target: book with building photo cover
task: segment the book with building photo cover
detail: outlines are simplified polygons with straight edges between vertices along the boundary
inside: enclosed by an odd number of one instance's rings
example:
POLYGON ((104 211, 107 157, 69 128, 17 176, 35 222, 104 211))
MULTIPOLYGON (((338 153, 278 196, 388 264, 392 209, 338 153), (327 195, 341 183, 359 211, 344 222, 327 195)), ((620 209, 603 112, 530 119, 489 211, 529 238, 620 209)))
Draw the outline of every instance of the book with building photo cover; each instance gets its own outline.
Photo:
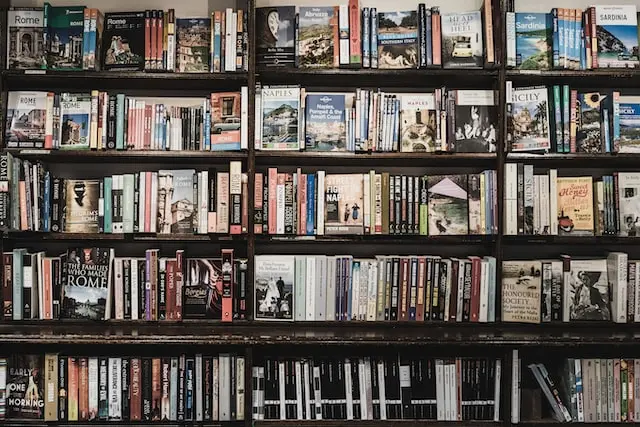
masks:
POLYGON ((7 148, 44 148, 46 115, 47 92, 41 92, 12 91, 8 93, 8 101, 6 117, 5 136, 5 144, 7 148))
POLYGON ((6 418, 13 419, 37 419, 42 420, 44 417, 45 395, 44 388, 44 369, 43 357, 39 355, 29 355, 20 353, 12 355, 8 361, 8 370, 6 378, 2 378, 6 381, 6 418))
POLYGON ((611 320, 609 301, 609 286, 607 272, 607 259, 594 259, 592 260, 571 260, 570 282, 565 292, 564 298, 566 302, 564 307, 568 307, 569 315, 569 320, 611 320))
POLYGON ((34 8, 12 7, 7 13, 7 69, 39 69, 44 68, 46 63, 45 58, 43 27, 44 21, 43 8, 34 8))
POLYGON ((592 153, 599 153, 603 152, 603 139, 601 134, 602 120, 602 108, 607 100, 608 95, 596 92, 578 93, 578 100, 579 104, 578 113, 580 116, 578 122, 579 123, 576 133, 576 146, 577 152, 592 153))
POLYGON ((597 59, 599 68, 633 68, 638 67, 639 63, 638 40, 638 25, 636 5, 621 5, 617 6, 609 5, 599 5, 595 7, 596 20, 595 18, 597 41, 597 59))
POLYGON ((381 69, 409 69, 418 67, 418 27, 417 10, 412 11, 392 12, 386 12, 378 13, 378 32, 377 36, 378 44, 377 50, 378 58, 378 67, 381 69))
POLYGON ((47 23, 44 36, 46 53, 47 68, 53 70, 82 70, 83 50, 84 20, 84 12, 85 6, 65 6, 55 7, 45 2, 44 5, 44 16, 47 23))
POLYGON ((444 68, 482 68, 484 63, 483 50, 483 29, 480 10, 471 12, 443 14, 441 18, 442 50, 442 62, 444 68))
POLYGON ((275 67, 295 67, 295 42, 296 10, 295 6, 274 6, 256 8, 256 35, 257 51, 256 62, 258 66, 275 67))
POLYGON ((510 151, 544 151, 549 150, 551 145, 549 120, 548 89, 542 86, 535 87, 512 88, 511 97, 507 106, 508 112, 508 130, 507 135, 510 151))
POLYGON ((107 320, 110 316, 110 308, 109 304, 111 293, 110 289, 114 252, 113 248, 97 248, 73 248, 68 250, 63 269, 64 273, 62 294, 63 296, 61 318, 72 319, 107 320))
POLYGON ((69 149, 73 150, 84 149, 89 149, 89 131, 91 116, 91 95, 87 93, 63 93, 60 97, 60 127, 59 131, 60 139, 60 149, 69 149))
POLYGON ((640 173, 626 172, 618 172, 617 175, 618 201, 617 199, 619 214, 620 236, 629 237, 636 237, 640 236, 640 173))
POLYGON ((261 100, 262 108, 261 148, 264 150, 298 150, 300 147, 300 131, 299 127, 300 113, 300 87, 269 87, 265 86, 262 90, 261 100))
POLYGON ((498 120, 495 93, 493 90, 455 90, 455 113, 454 122, 455 134, 453 151, 465 153, 474 152, 496 152, 496 136, 498 124, 498 120))
POLYGON ((592 176, 586 176, 584 177, 557 177, 557 185, 558 235, 578 235, 591 236, 594 234, 593 189, 592 176))
POLYGON ((552 43, 553 25, 551 13, 515 13, 516 63, 517 68, 528 70, 547 70, 551 68, 552 43))
POLYGON ((98 218, 99 188, 99 180, 81 180, 65 179, 65 195, 66 199, 64 209, 64 228, 65 232, 76 233, 99 233, 98 218))
POLYGON ((325 181, 324 195, 325 199, 324 206, 325 210, 324 214, 325 226, 324 231, 326 235, 358 235, 363 234, 364 230, 363 211, 364 204, 363 197, 363 187, 364 179, 362 174, 326 174, 325 181))
POLYGON ((422 94, 400 94, 400 126, 401 152, 432 152, 436 151, 435 138, 436 140, 436 115, 435 96, 432 92, 422 94))
POLYGON ((329 68, 339 65, 335 63, 335 52, 338 48, 338 7, 300 7, 298 21, 298 66, 301 68, 329 68))
POLYGON ((294 306, 294 297, 295 257, 288 255, 256 255, 255 260, 254 301, 255 312, 254 315, 254 320, 280 320, 282 321, 293 320, 294 306))
POLYGON ((184 318, 208 318, 218 320, 222 319, 222 258, 189 258, 186 263, 187 269, 187 280, 184 287, 184 298, 183 302, 184 318))
POLYGON ((309 93, 306 97, 305 110, 305 149, 311 151, 347 151, 346 140, 345 101, 345 94, 334 93, 314 94, 309 93))
POLYGON ((177 44, 177 66, 178 72, 187 72, 200 73, 209 72, 210 66, 211 18, 180 18, 176 20, 177 44))
POLYGON ((211 146, 212 150, 241 150, 241 96, 240 92, 218 92, 211 94, 210 100, 211 106, 211 146))
POLYGON ((158 173, 158 217, 157 229, 159 234, 193 233, 195 223, 194 218, 196 211, 196 202, 194 199, 194 178, 195 170, 191 169, 185 170, 160 170, 158 173))
POLYGON ((468 207, 468 188, 467 175, 429 175, 427 179, 429 222, 428 229, 429 235, 467 235, 469 230, 468 223, 469 214, 468 207))
POLYGON ((617 151, 621 153, 640 153, 640 96, 635 96, 621 95, 619 99, 619 128, 620 138, 618 144, 617 151))
POLYGON ((144 12, 120 12, 105 14, 104 30, 102 37, 102 50, 101 55, 102 61, 102 65, 105 70, 143 70, 145 63, 145 16, 144 12))
POLYGON ((529 323, 540 324, 541 316, 542 266, 540 261, 503 261, 502 266, 502 321, 506 322, 529 323))

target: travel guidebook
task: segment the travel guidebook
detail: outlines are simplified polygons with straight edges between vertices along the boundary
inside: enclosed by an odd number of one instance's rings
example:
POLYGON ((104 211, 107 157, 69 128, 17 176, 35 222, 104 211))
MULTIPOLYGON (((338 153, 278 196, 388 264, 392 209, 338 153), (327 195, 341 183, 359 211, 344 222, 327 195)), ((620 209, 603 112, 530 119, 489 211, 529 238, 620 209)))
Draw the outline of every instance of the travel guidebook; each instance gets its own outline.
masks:
POLYGON ((640 153, 640 96, 625 96, 620 96, 619 112, 620 136, 618 152, 623 153, 640 153))
POLYGON ((65 232, 78 233, 99 233, 98 216, 99 194, 99 180, 81 180, 65 179, 65 194, 66 198, 64 210, 64 222, 65 232))
POLYGON ((599 153, 603 152, 603 144, 601 132, 602 126, 602 107, 606 101, 608 95, 595 92, 590 93, 582 93, 578 94, 579 110, 579 124, 576 134, 576 144, 577 152, 592 153, 599 153))
POLYGON ((388 12, 378 13, 378 31, 377 35, 378 45, 378 67, 381 69, 409 69, 418 67, 418 26, 417 11, 394 12, 388 12))
POLYGON ((400 100, 400 133, 401 143, 400 148, 402 152, 434 152, 436 149, 435 145, 436 133, 436 116, 435 97, 433 93, 425 93, 423 94, 402 94, 399 96, 400 100))
POLYGON ((7 69, 40 69, 45 67, 45 54, 43 32, 44 17, 42 8, 10 8, 7 14, 7 24, 8 28, 7 37, 7 69))
POLYGON ((535 151, 548 150, 551 146, 550 137, 548 95, 548 89, 545 87, 530 87, 526 88, 512 88, 512 98, 507 106, 508 110, 508 129, 507 136, 509 143, 509 147, 511 151, 535 151))
POLYGON ((300 68, 330 68, 338 66, 337 56, 338 48, 337 42, 338 38, 338 11, 337 7, 299 7, 298 44, 298 59, 300 68))
POLYGON ((211 110, 211 150, 240 150, 241 144, 241 137, 240 133, 241 121, 241 97, 239 92, 219 92, 211 94, 210 100, 211 110))
POLYGON ((483 50, 483 40, 482 23, 480 11, 473 11, 475 12, 443 14, 441 18, 442 36, 442 63, 444 68, 480 68, 484 65, 483 50))
POLYGON ((516 58, 516 66, 521 69, 530 70, 546 70, 551 68, 552 43, 553 25, 551 13, 515 13, 516 58))
POLYGON ((177 66, 178 72, 186 72, 201 73, 210 71, 210 50, 211 28, 211 18, 181 18, 176 20, 177 42, 177 66))
POLYGON ((195 225, 194 216, 196 212, 196 203, 194 200, 194 178, 195 170, 190 169, 186 170, 159 170, 158 175, 158 220, 157 229, 159 234, 192 233, 195 225))
POLYGON ((635 5, 610 6, 605 5, 595 6, 596 18, 597 52, 598 68, 633 68, 639 65, 637 13, 635 5))
POLYGON ((279 6, 277 7, 266 7, 256 8, 256 35, 257 51, 256 62, 258 66, 277 67, 295 67, 295 40, 296 10, 295 6, 279 6))
POLYGON ((145 16, 144 12, 121 12, 119 13, 106 13, 105 18, 104 29, 102 39, 102 62, 104 70, 143 70, 145 65, 145 16))
POLYGON ((183 302, 185 318, 206 318, 222 320, 222 258, 194 258, 192 259, 187 259, 187 281, 184 287, 184 300, 183 302))
POLYGON ((468 234, 468 219, 469 215, 468 200, 468 188, 467 175, 429 175, 427 179, 428 195, 429 224, 428 229, 429 235, 464 235, 468 234))
POLYGON ((53 70, 61 69, 72 70, 82 70, 83 54, 84 12, 85 6, 55 7, 46 2, 44 5, 44 16, 47 23, 45 30, 45 42, 47 49, 47 68, 53 70))
POLYGON ((305 123, 306 127, 305 134, 305 149, 312 151, 346 151, 345 94, 328 94, 307 94, 305 109, 306 114, 305 123))
POLYGON ((12 91, 8 93, 8 100, 5 133, 5 143, 8 148, 44 148, 45 134, 46 114, 47 92, 40 92, 12 91))
POLYGON ((88 149, 90 144, 89 137, 89 132, 91 112, 91 94, 79 94, 63 93, 60 97, 60 149, 88 149))
POLYGON ((261 140, 263 150, 296 150, 300 149, 300 131, 299 127, 300 105, 300 87, 276 87, 272 88, 264 87, 262 90, 261 100, 262 104, 262 117, 261 140))
POLYGON ((283 320, 282 321, 293 320, 294 306, 294 298, 295 256, 290 256, 276 255, 272 256, 266 255, 259 255, 255 257, 255 285, 254 290, 255 312, 254 319, 259 320, 283 320))

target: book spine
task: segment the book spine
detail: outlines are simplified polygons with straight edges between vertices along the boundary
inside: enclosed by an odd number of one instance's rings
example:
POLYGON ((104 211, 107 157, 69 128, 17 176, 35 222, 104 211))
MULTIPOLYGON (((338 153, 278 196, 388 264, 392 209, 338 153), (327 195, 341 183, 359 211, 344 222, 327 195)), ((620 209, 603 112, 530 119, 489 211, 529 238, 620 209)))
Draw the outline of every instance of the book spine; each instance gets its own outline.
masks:
MULTIPOLYGON (((58 417, 59 413, 58 408, 59 401, 58 400, 58 385, 59 375, 58 370, 59 366, 57 354, 51 354, 47 353, 44 360, 45 374, 45 386, 44 390, 45 394, 44 399, 44 418, 45 422, 58 421, 58 417)), ((4 399, 4 393, 2 393, 0 401, 4 399)), ((4 382, 1 379, 0 382, 4 382)))
POLYGON ((377 8, 370 8, 370 48, 371 68, 378 69, 378 19, 377 8))
POLYGON ((142 393, 141 358, 132 358, 130 361, 130 366, 131 370, 130 377, 131 380, 130 385, 130 410, 129 419, 132 421, 140 421, 142 418, 142 393))
POLYGON ((349 21, 349 37, 350 41, 349 46, 349 64, 358 66, 361 65, 362 60, 361 37, 361 24, 359 0, 350 0, 348 5, 349 21))
POLYGON ((67 421, 68 417, 67 407, 68 399, 68 358, 64 356, 60 356, 58 359, 58 377, 57 381, 58 387, 58 406, 57 404, 58 411, 57 420, 61 422, 67 421))
MULTIPOLYGON (((233 268, 229 269, 225 269, 222 274, 222 322, 232 322, 234 313, 233 312, 233 268)), ((222 265, 226 265, 233 266, 233 249, 222 249, 222 265)))
POLYGON ((371 68, 371 52, 370 48, 371 42, 371 22, 369 16, 371 10, 367 7, 363 7, 361 15, 362 17, 362 64, 363 68, 371 68))
POLYGON ((131 412, 131 372, 130 359, 126 357, 121 358, 120 382, 121 380, 121 409, 122 417, 123 421, 129 421, 131 412))

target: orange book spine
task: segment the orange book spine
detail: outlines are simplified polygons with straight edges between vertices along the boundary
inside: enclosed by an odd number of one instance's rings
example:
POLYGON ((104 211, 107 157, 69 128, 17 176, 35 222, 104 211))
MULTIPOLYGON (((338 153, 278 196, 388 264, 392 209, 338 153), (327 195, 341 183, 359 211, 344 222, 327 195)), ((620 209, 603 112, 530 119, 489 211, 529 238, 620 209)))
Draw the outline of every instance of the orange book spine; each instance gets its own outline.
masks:
POLYGON ((151 22, 150 35, 151 39, 150 44, 150 65, 151 69, 156 69, 157 49, 157 10, 151 10, 151 22))
POLYGON ((78 415, 79 421, 85 421, 89 419, 89 401, 88 396, 89 392, 88 369, 88 358, 84 357, 79 358, 78 379, 78 415))
POLYGON ((233 318, 233 249, 223 249, 222 254, 222 322, 231 322, 233 318))
POLYGON ((67 400, 68 404, 68 421, 78 421, 78 359, 74 357, 69 357, 68 362, 68 398, 67 400))
POLYGON ((432 18, 432 47, 433 65, 440 66, 442 65, 441 54, 441 18, 439 13, 432 13, 431 20, 432 18))
POLYGON ((146 9, 145 14, 145 69, 151 69, 151 11, 146 9))

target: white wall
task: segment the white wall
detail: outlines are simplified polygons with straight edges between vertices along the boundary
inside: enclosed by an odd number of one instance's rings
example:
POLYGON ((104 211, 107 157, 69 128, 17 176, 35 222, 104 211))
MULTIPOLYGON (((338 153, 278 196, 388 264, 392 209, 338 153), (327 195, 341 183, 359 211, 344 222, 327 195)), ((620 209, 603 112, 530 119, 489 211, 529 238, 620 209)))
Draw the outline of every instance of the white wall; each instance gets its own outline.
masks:
MULTIPOLYGON (((124 0, 48 0, 54 6, 70 6, 79 5, 98 8, 103 12, 143 11, 149 9, 161 9, 166 10, 171 8, 175 9, 177 18, 186 17, 205 17, 209 16, 211 11, 221 10, 227 7, 236 7, 236 0, 124 0)), ((45 0, 11 0, 12 6, 35 7, 42 7, 45 0)), ((244 4, 241 0, 238 4, 244 4)))

